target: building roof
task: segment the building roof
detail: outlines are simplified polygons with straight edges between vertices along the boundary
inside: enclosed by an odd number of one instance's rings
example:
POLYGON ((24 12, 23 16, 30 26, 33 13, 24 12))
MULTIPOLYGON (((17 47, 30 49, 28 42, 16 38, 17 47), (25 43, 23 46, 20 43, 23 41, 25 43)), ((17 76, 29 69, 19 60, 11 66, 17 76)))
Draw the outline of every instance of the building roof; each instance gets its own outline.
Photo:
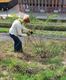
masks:
POLYGON ((3 3, 6 2, 4 3, 9 2, 12 0, 0 0, 0 3, 3 3))

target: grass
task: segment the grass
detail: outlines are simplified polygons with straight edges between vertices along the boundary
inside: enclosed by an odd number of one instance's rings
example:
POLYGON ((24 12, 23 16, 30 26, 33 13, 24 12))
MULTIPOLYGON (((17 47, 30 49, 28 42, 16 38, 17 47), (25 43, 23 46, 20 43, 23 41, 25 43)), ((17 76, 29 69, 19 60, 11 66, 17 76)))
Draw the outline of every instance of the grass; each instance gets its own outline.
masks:
MULTIPOLYGON (((53 31, 41 30, 32 30, 34 31, 34 35, 38 35, 42 36, 40 35, 47 37, 56 37, 61 38, 66 37, 66 32, 64 31, 53 31)), ((9 28, 0 28, 0 33, 8 33, 9 32, 9 28)))
MULTIPOLYGON (((62 44, 61 41, 53 41, 53 40, 47 40, 47 41, 44 41, 44 40, 39 40, 39 39, 37 40, 37 38, 35 38, 33 39, 34 41, 33 42, 28 42, 29 45, 26 44, 26 46, 25 46, 26 50, 24 51, 29 52, 30 50, 32 50, 32 54, 38 55, 37 56, 40 55, 41 57, 43 57, 43 58, 50 58, 50 56, 54 58, 54 56, 59 55, 60 54, 61 55, 63 53, 63 51, 65 51, 65 48, 66 47, 65 44, 66 44, 66 42, 62 41, 62 44), (61 43, 61 44, 60 43, 61 43), (29 49, 28 48, 29 48, 29 49), (32 49, 31 49, 32 48, 32 49), (28 50, 27 50, 28 49, 28 50)), ((27 42, 27 41, 26 42, 27 42)))
POLYGON ((66 78, 65 74, 66 76, 65 69, 66 71, 66 66, 62 64, 63 58, 64 58, 64 54, 66 51, 66 42, 56 41, 52 41, 48 40, 49 41, 44 41, 44 44, 39 45, 41 44, 38 45, 40 46, 36 45, 35 48, 35 49, 33 49, 33 47, 30 46, 33 44, 30 45, 30 40, 24 47, 24 51, 25 49, 24 53, 25 51, 24 55, 21 53, 14 53, 13 50, 13 43, 10 41, 5 42, 5 41, 0 42, 0 78, 6 79, 10 80, 8 79, 23 80, 53 80, 51 79, 56 80, 64 80, 66 78), (34 51, 33 52, 29 50, 30 48, 31 47, 32 49, 32 50, 37 50, 36 49, 38 47, 39 47, 42 46, 44 53, 41 53, 38 48, 38 52, 40 53, 35 53, 34 51), (44 54, 46 54, 45 58, 44 55, 44 54), (29 46, 28 48, 25 46, 29 46), (61 44, 59 43, 61 42, 61 44), (49 54, 49 58, 48 56, 49 54))
MULTIPOLYGON (((61 62, 65 62, 64 61, 66 62, 66 41, 50 40, 44 40, 40 38, 36 37, 33 37, 29 36, 31 37, 26 37, 24 40, 24 45, 23 47, 24 53, 14 53, 13 50, 13 45, 12 41, 0 41, 0 79, 5 80, 11 80, 9 79, 14 80, 65 80, 66 78, 66 65, 61 62)), ((40 35, 54 37, 66 37, 66 32, 60 31, 49 31, 39 30, 35 30, 35 28, 33 28, 34 30, 34 35, 40 35)), ((35 19, 32 18, 32 22, 31 23, 33 24, 38 23, 43 25, 45 24, 44 21, 42 21, 35 19)), ((5 32, 7 33, 9 29, 10 28, 0 28, 0 32, 5 32)), ((6 22, 8 22, 8 19, 10 24, 10 19, 11 19, 11 23, 14 19, 13 17, 13 19, 9 18, 8 18, 6 22)), ((4 21, 3 24, 5 21, 4 19, 4 21)), ((48 20, 47 21, 48 23, 48 20)))
POLYGON ((53 31, 41 30, 37 30, 36 29, 35 34, 40 35, 51 37, 66 37, 66 32, 64 31, 53 31))
POLYGON ((0 28, 0 33, 5 33, 3 32, 7 33, 9 30, 9 28, 0 28))
MULTIPOLYGON (((30 16, 30 20, 31 20, 30 24, 27 25, 28 28, 42 30, 50 30, 55 31, 53 30, 60 31, 66 31, 66 25, 65 27, 66 23, 64 22, 62 22, 58 20, 57 22, 53 22, 51 21, 50 23, 49 17, 46 21, 44 20, 39 20, 35 18, 30 16)), ((9 29, 11 25, 16 18, 17 20, 17 17, 13 16, 15 17, 8 17, 5 19, 0 19, 0 27, 9 27, 9 29)), ((50 17, 51 19, 51 16, 50 17)))
POLYGON ((50 24, 46 23, 48 25, 42 24, 37 24, 33 23, 35 24, 28 24, 27 27, 31 29, 41 30, 45 30, 58 31, 66 31, 66 26, 64 25, 63 24, 62 22, 61 25, 57 24, 59 25, 52 23, 54 24, 53 26, 50 22, 50 24))

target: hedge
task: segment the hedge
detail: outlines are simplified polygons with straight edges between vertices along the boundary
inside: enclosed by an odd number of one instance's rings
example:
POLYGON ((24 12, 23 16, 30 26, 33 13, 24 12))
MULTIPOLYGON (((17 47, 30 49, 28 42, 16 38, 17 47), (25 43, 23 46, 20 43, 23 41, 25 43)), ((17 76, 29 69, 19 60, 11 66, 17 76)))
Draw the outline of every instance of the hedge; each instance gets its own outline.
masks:
MULTIPOLYGON (((50 20, 47 20, 45 21, 33 18, 31 18, 31 20, 30 24, 27 24, 26 26, 31 29, 43 30, 47 30, 58 31, 66 31, 66 26, 65 21, 63 25, 62 22, 56 22, 61 24, 59 24, 59 25, 55 23, 55 22, 49 25, 48 22, 49 24, 50 20)), ((5 27, 10 28, 12 24, 13 21, 18 18, 17 16, 13 15, 11 16, 13 17, 7 17, 7 18, 3 20, 4 19, 0 19, 0 27, 5 27)))

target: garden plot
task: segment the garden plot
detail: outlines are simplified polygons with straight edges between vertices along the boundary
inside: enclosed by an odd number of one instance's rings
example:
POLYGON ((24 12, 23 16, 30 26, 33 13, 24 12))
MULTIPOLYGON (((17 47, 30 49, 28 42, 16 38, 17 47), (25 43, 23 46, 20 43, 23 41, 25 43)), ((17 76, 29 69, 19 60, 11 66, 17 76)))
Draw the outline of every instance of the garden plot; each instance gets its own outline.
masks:
POLYGON ((23 41, 25 41, 24 47, 23 50, 24 48, 24 53, 14 53, 13 50, 13 46, 12 41, 9 40, 8 42, 4 41, 0 41, 0 73, 1 71, 0 75, 0 79, 7 80, 11 79, 14 80, 14 79, 17 80, 65 80, 66 78, 66 74, 65 69, 66 71, 66 65, 61 62, 65 61, 66 49, 66 41, 50 40, 44 40, 40 38, 36 37, 28 37, 28 38, 27 38, 23 41), (29 38, 30 38, 30 40, 28 39, 29 38), (27 42, 28 40, 28 44, 27 42))
MULTIPOLYGON (((61 32, 57 33, 59 32, 41 31, 41 33, 38 29, 38 31, 35 31, 34 35, 23 38, 25 39, 21 38, 20 39, 24 41, 23 47, 24 53, 14 53, 13 50, 13 44, 12 40, 9 36, 9 34, 0 34, 0 80, 66 80, 66 63, 65 65, 66 61, 66 41, 65 37, 66 37, 64 32, 61 32)), ((3 31, 8 32, 8 30, 5 30, 3 31)), ((44 25, 43 23, 45 22, 41 23, 44 25)), ((57 28, 53 29, 56 30, 56 29, 57 28)), ((34 21, 35 23, 35 18, 34 21)), ((66 26, 64 29, 65 30, 66 26)), ((35 30, 34 27, 33 29, 35 30)), ((63 29, 62 27, 61 30, 63 29)))

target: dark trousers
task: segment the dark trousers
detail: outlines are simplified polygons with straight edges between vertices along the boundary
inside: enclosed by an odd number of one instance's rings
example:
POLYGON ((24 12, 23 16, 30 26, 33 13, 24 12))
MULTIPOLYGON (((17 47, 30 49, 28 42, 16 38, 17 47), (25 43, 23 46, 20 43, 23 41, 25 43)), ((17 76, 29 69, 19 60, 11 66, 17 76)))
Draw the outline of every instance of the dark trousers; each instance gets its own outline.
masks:
POLYGON ((14 43, 14 51, 17 52, 23 52, 22 45, 22 43, 18 37, 14 35, 10 34, 10 37, 13 39, 14 43))

